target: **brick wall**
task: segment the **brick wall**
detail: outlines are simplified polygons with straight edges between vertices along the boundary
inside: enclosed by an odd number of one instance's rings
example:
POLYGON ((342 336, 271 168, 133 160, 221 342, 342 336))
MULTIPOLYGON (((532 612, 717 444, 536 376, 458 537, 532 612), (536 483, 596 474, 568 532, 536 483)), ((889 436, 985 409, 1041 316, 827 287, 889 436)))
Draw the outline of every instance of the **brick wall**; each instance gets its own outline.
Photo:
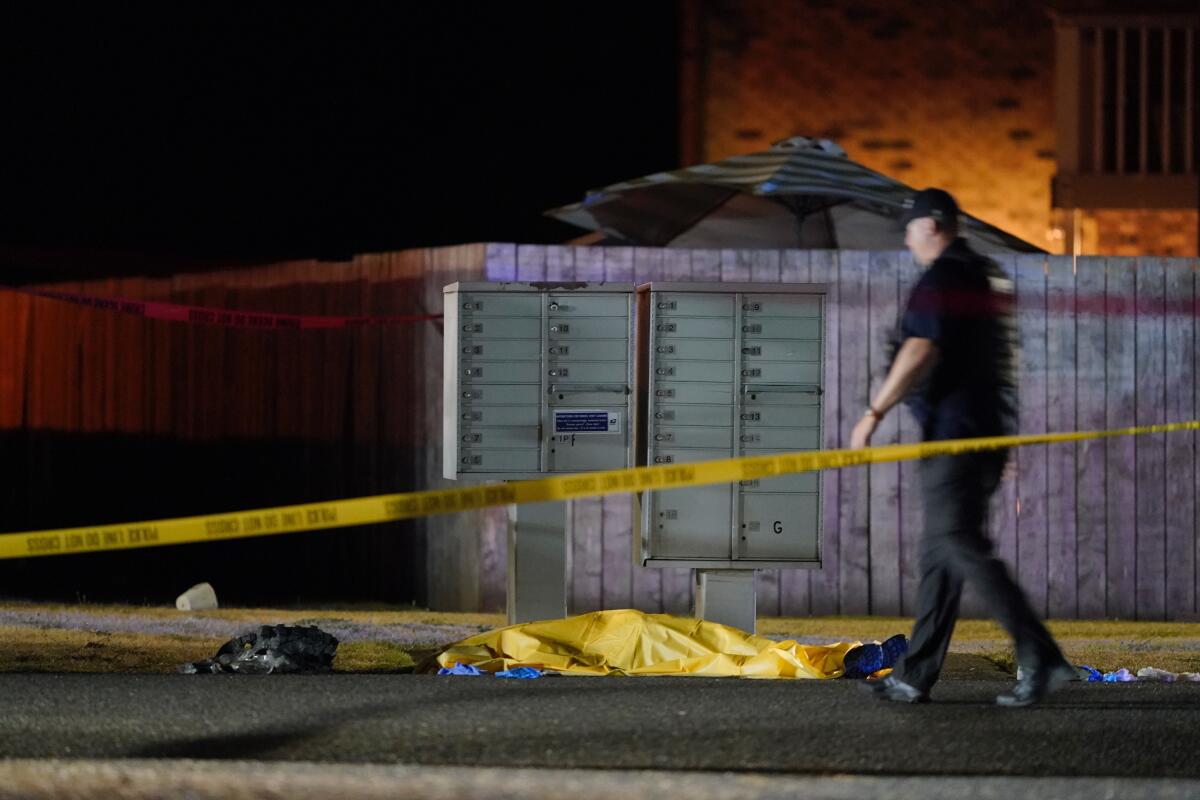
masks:
POLYGON ((1192 256, 1197 254, 1197 238, 1200 216, 1195 210, 1161 211, 1129 210, 1100 210, 1085 214, 1085 236, 1081 247, 1086 251, 1110 255, 1135 255, 1192 256))
MULTIPOLYGON (((797 134, 834 139, 855 160, 916 187, 943 186, 956 195, 965 210, 1050 251, 1062 250, 1050 206, 1050 182, 1055 170, 1053 23, 1039 0, 934 0, 920 4, 897 4, 879 0, 694 0, 684 3, 684 154, 698 162, 766 148, 774 141, 797 134)), ((1089 216, 1083 227, 1095 231, 1085 252, 1115 254, 1133 246, 1139 254, 1196 253, 1195 212, 1187 212, 1103 212, 1089 216)))

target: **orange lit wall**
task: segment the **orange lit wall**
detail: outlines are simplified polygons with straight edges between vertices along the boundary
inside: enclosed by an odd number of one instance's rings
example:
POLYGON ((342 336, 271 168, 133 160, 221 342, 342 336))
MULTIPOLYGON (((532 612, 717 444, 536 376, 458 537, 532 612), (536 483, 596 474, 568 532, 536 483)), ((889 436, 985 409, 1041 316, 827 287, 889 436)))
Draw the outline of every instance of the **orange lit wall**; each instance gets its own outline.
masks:
MULTIPOLYGON (((1055 170, 1054 43, 1052 23, 1042 3, 1031 0, 944 0, 917 4, 888 3, 881 0, 692 0, 683 4, 683 155, 690 162, 712 160, 768 147, 773 141, 797 134, 834 139, 857 161, 916 187, 943 186, 956 195, 965 210, 1050 251, 1062 250, 1051 212, 1050 183, 1055 170)), ((1082 223, 1085 253, 1195 254, 1196 212, 1105 212, 1088 216, 1082 223)))

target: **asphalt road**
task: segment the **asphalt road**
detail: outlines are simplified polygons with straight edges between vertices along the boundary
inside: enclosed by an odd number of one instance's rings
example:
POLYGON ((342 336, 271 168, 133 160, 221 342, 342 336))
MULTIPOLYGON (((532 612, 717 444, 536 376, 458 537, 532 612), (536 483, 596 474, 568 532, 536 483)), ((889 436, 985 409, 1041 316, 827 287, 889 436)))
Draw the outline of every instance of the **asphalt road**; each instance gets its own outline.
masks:
POLYGON ((0 675, 0 758, 215 759, 518 767, 736 771, 815 774, 1200 777, 1195 738, 1200 726, 1200 684, 1074 684, 1032 709, 1000 709, 990 702, 1001 685, 994 681, 943 682, 930 706, 900 706, 873 701, 849 681, 767 681, 685 678, 544 678, 536 680, 395 675, 262 676, 80 675, 0 675))

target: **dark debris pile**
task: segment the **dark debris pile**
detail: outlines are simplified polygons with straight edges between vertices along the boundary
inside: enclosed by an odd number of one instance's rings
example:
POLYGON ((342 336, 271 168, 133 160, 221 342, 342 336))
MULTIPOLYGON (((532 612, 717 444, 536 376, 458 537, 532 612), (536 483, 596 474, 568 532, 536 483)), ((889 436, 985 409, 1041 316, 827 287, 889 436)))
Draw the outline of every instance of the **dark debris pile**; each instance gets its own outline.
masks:
POLYGON ((180 665, 179 671, 188 674, 212 674, 227 673, 250 674, 286 674, 319 673, 331 671, 339 640, 314 626, 264 625, 256 631, 243 634, 232 639, 220 648, 214 658, 180 665))

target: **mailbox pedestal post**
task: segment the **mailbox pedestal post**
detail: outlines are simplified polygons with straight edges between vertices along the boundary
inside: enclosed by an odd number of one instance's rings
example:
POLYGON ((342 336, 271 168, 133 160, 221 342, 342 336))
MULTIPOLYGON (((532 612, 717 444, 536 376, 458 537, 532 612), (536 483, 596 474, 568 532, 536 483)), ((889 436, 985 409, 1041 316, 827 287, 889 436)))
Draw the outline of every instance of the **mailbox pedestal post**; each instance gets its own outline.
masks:
POLYGON ((695 618, 719 623, 752 633, 756 632, 756 599, 755 582, 756 572, 752 570, 714 570, 700 569, 695 571, 695 618))
POLYGON ((508 506, 507 624, 564 618, 567 614, 566 587, 567 554, 566 549, 566 522, 567 504, 564 500, 508 506))

